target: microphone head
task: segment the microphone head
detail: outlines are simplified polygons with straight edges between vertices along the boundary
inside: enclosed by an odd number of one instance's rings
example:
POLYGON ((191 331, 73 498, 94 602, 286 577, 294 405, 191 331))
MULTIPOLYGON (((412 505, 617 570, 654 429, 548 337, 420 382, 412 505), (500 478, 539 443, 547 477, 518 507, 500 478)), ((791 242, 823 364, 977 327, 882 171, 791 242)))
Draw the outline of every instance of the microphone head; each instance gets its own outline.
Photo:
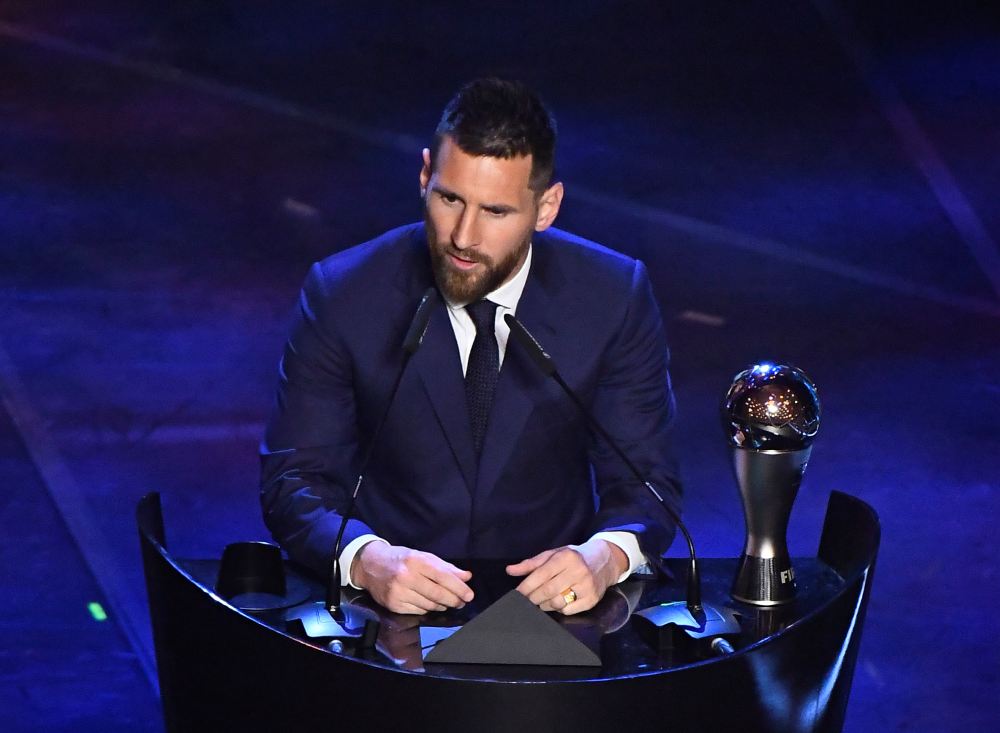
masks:
POLYGON ((410 355, 415 353, 421 344, 427 329, 432 309, 437 299, 437 290, 433 287, 429 287, 423 295, 403 341, 403 351, 410 355))
POLYGON ((815 385, 803 371, 793 366, 763 362, 749 367, 735 376, 722 404, 722 421, 730 445, 751 450, 775 450, 786 451, 799 450, 809 447, 817 434, 820 422, 821 408, 815 385))
POLYGON ((520 322, 511 313, 504 314, 504 320, 510 329, 511 334, 545 375, 549 377, 554 376, 557 371, 556 365, 550 356, 520 322))

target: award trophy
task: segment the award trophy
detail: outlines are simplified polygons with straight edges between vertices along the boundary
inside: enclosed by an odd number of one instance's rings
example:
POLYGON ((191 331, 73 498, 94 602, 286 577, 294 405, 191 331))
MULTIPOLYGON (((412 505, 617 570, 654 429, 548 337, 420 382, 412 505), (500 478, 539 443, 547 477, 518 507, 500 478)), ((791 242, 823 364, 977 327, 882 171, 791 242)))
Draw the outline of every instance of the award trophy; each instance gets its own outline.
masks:
POLYGON ((814 383, 800 370, 791 366, 760 363, 736 375, 724 399, 722 418, 733 453, 734 468, 743 506, 746 526, 746 539, 731 594, 736 601, 761 606, 774 606, 793 601, 796 593, 795 576, 787 548, 786 533, 791 510, 811 452, 811 445, 820 423, 820 405, 814 383))

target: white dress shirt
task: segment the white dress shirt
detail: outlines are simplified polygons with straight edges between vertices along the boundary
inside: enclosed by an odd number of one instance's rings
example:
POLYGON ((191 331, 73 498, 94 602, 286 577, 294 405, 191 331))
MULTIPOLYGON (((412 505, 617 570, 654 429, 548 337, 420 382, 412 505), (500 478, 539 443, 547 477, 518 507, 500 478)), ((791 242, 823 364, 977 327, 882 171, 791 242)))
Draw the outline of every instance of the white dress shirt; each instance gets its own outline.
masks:
MULTIPOLYGON (((487 295, 486 299, 498 305, 495 323, 495 333, 499 348, 500 365, 503 363, 510 330, 503 318, 506 313, 514 314, 528 278, 532 257, 532 248, 530 244, 525 262, 511 279, 487 295)), ((476 328, 465 307, 467 303, 454 303, 446 299, 450 320, 459 350, 464 375, 467 368, 469 356, 476 334, 476 328)), ((595 534, 591 539, 603 539, 619 547, 627 555, 629 566, 616 582, 620 583, 639 568, 648 563, 641 551, 637 538, 633 533, 624 531, 603 531, 595 534)), ((350 570, 355 556, 362 547, 372 541, 388 542, 374 534, 364 534, 347 545, 341 554, 342 583, 358 589, 350 575, 350 570)))

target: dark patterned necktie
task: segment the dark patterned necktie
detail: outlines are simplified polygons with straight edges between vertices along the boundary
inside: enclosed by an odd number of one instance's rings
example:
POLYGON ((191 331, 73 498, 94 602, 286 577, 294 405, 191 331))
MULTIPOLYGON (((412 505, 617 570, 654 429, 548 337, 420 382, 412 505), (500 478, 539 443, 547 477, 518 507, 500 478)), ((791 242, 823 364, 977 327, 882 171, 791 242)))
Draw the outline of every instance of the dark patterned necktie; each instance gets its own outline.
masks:
POLYGON ((476 457, 480 455, 499 374, 499 349, 495 334, 495 320, 498 304, 485 300, 465 306, 476 328, 476 335, 469 356, 465 377, 466 393, 476 457))

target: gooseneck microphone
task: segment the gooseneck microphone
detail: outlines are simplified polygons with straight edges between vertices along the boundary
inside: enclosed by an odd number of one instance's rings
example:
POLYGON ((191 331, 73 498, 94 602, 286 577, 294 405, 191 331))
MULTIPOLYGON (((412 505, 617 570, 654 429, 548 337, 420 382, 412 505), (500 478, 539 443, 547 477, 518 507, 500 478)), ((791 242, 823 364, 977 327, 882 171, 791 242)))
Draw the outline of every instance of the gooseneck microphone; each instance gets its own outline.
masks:
POLYGON ((613 438, 597 420, 559 373, 554 361, 539 343, 513 315, 505 314, 504 319, 515 339, 528 354, 542 372, 555 380, 585 418, 590 426, 613 450, 628 468, 639 483, 646 487, 676 523, 680 529, 687 543, 691 561, 688 578, 687 605, 693 615, 702 611, 700 577, 692 538, 676 511, 668 504, 628 457, 613 438))
POLYGON ((539 343, 513 315, 505 313, 504 318, 514 338, 544 374, 554 379, 571 400, 590 426, 618 456, 639 483, 647 489, 676 523, 687 543, 690 560, 686 598, 686 610, 677 608, 680 604, 664 604, 638 613, 637 616, 647 621, 656 644, 661 647, 674 645, 672 639, 667 644, 658 632, 669 625, 682 630, 691 638, 700 639, 739 632, 739 626, 731 612, 726 609, 704 608, 701 598, 701 583, 696 554, 692 538, 677 512, 667 503, 653 485, 648 481, 559 373, 554 361, 539 343))
POLYGON ((338 611, 340 604, 341 576, 340 559, 342 540, 349 520, 352 514, 369 463, 410 359, 419 348, 426 332, 432 310, 438 298, 436 289, 432 286, 426 290, 421 299, 402 343, 403 359, 388 397, 382 414, 373 432, 360 466, 359 473, 348 505, 342 516, 342 520, 335 540, 330 581, 327 589, 326 608, 332 614, 338 611))

